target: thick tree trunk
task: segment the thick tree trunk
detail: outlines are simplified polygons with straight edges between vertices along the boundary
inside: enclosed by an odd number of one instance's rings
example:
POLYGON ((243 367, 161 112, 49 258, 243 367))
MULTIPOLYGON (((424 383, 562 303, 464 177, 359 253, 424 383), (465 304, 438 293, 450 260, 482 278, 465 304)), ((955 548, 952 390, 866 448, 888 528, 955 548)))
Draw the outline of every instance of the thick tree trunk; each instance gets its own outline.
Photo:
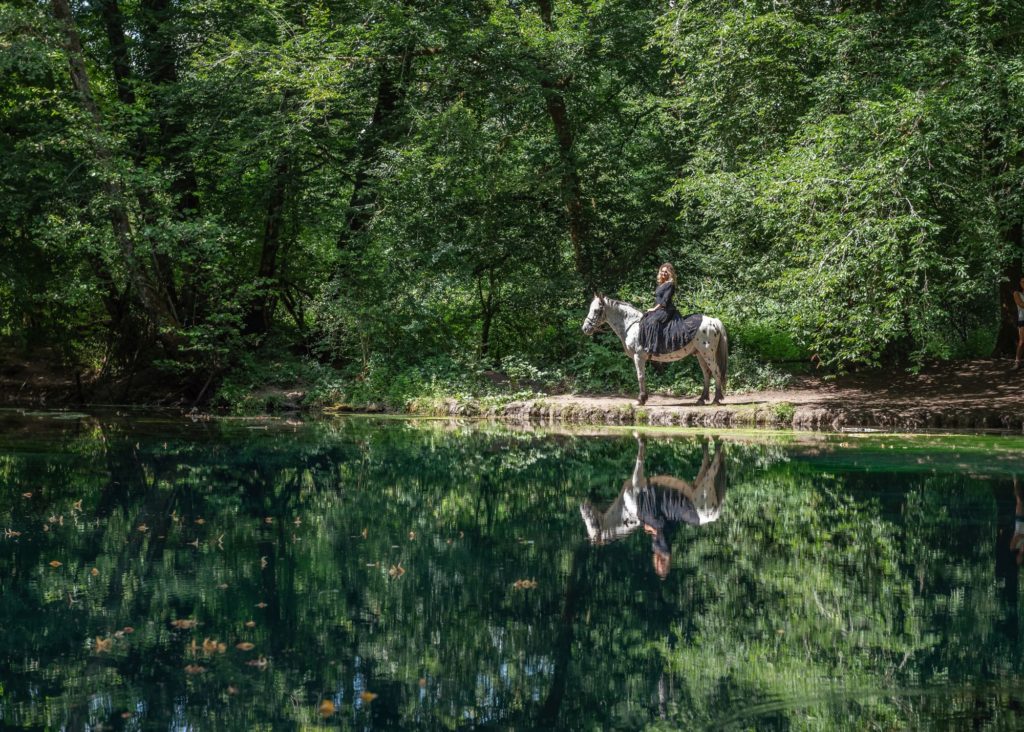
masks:
POLYGON ((993 353, 994 357, 1014 356, 1016 348, 1018 335, 1017 320, 1017 309, 1012 297, 1012 293, 1019 288, 1019 284, 1022 273, 1022 256, 1024 256, 1024 226, 1019 223, 1011 228, 1007 235, 1018 253, 1006 266, 999 287, 1000 325, 993 353))
MULTIPOLYGON (((126 208, 125 195, 122 185, 113 175, 113 154, 104 142, 97 142, 94 151, 101 166, 106 168, 104 188, 109 200, 109 213, 116 241, 120 250, 132 289, 146 315, 157 328, 158 337, 165 346, 172 350, 176 349, 176 337, 172 331, 178 324, 177 319, 161 298, 157 289, 136 257, 131 221, 126 208)), ((80 38, 67 0, 51 0, 51 10, 63 29, 64 45, 68 58, 71 79, 82 106, 92 119, 98 139, 102 139, 103 118, 92 94, 89 77, 85 65, 80 38)))
POLYGON ((130 82, 131 76, 131 69, 124 29, 123 16, 116 0, 100 0, 100 7, 110 47, 111 61, 118 97, 121 102, 128 105, 134 105, 137 100, 130 82))
POLYGON ((401 59, 397 65, 382 65, 374 109, 370 123, 358 141, 355 157, 355 172, 346 215, 346 222, 339 236, 338 248, 344 251, 365 228, 371 219, 373 212, 374 195, 369 185, 371 163, 385 144, 396 139, 402 129, 396 122, 405 99, 405 91, 411 71, 414 49, 411 43, 394 53, 401 59))
MULTIPOLYGON (((570 117, 562 90, 566 82, 545 76, 541 81, 546 108, 553 125, 559 156, 562 199, 567 218, 568 231, 573 251, 576 270, 585 281, 588 289, 595 285, 593 267, 588 254, 588 223, 583 203, 582 190, 575 152, 575 140, 570 117)), ((552 0, 538 0, 542 21, 549 32, 554 30, 552 0)))
POLYGON ((246 318, 246 329, 248 333, 263 334, 269 331, 278 295, 276 285, 276 280, 278 273, 278 258, 281 246, 284 215, 290 172, 290 163, 288 154, 283 154, 276 163, 267 204, 260 261, 257 273, 257 280, 260 291, 246 318))

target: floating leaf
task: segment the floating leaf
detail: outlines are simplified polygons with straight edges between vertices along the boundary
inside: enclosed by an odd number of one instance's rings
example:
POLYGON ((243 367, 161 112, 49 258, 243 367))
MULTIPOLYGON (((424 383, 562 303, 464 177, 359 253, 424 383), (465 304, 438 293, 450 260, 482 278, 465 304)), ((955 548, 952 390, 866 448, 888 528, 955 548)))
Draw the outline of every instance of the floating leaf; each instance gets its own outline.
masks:
POLYGON ((260 560, 260 566, 261 570, 266 568, 269 564, 268 559, 266 556, 262 556, 260 560))
POLYGON ((175 628, 181 630, 186 630, 194 628, 198 625, 198 621, 191 619, 178 619, 170 621, 170 625, 175 628))
POLYGON ((264 602, 260 602, 255 605, 257 608, 262 609, 266 608, 268 605, 264 602))
POLYGON ((401 566, 401 562, 399 564, 391 566, 388 571, 389 576, 393 578, 397 578, 402 576, 407 571, 401 566))
POLYGON ((185 668, 186 673, 194 675, 202 673, 206 671, 206 667, 196 664, 188 664, 185 668))
POLYGON ((517 580, 513 583, 513 587, 518 590, 521 589, 532 589, 536 588, 538 584, 535 580, 529 579, 521 579, 517 580))
POLYGON ((54 568, 58 568, 62 566, 62 562, 61 562, 57 560, 53 560, 49 562, 49 566, 53 567, 54 568))
POLYGON ((144 533, 148 531, 150 529, 149 528, 144 522, 137 527, 138 532, 144 533))
POLYGON ((363 691, 360 695, 360 699, 365 703, 371 702, 377 698, 378 694, 371 692, 367 691, 363 691))
POLYGON ((408 535, 409 540, 412 541, 416 539, 416 532, 414 531, 410 531, 408 535))
POLYGON ((245 641, 237 644, 236 647, 238 650, 247 652, 253 650, 256 646, 250 642, 245 641))
POLYGON ((246 628, 253 628, 256 626, 256 622, 253 620, 249 620, 244 623, 244 624, 246 628))
POLYGON ((247 665, 255 667, 261 669, 265 669, 269 665, 269 661, 265 657, 261 656, 257 659, 254 659, 247 662, 247 665))
POLYGON ((33 496, 33 492, 24 492, 21 494, 22 498, 29 499, 33 496))
POLYGON ((95 639, 94 651, 97 653, 102 653, 111 651, 113 638, 108 638, 104 639, 98 636, 95 639))
POLYGON ((131 626, 125 626, 122 630, 122 631, 125 635, 134 633, 134 628, 131 626))
POLYGON ((368 528, 364 528, 361 533, 361 536, 364 540, 368 538, 368 528))
POLYGON ((198 518, 195 520, 195 524, 200 525, 204 525, 206 521, 202 518, 198 518))
POLYGON ((326 718, 334 714, 336 710, 334 703, 328 699, 324 699, 318 707, 319 712, 322 717, 326 718))
POLYGON ((100 574, 99 570, 95 567, 94 567, 90 570, 90 574, 95 577, 99 575, 100 574))

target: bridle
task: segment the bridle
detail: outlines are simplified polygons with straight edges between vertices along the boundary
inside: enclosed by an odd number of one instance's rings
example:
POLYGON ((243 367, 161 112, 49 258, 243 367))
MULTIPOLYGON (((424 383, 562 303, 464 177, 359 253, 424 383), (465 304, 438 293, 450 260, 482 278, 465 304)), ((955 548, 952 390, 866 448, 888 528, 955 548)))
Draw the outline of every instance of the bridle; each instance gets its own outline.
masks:
POLYGON ((604 332, 611 329, 607 320, 604 316, 606 304, 602 301, 599 306, 596 312, 588 315, 584 322, 584 330, 589 330, 589 335, 594 335, 600 332, 604 332), (600 321, 595 326, 593 321, 600 321))

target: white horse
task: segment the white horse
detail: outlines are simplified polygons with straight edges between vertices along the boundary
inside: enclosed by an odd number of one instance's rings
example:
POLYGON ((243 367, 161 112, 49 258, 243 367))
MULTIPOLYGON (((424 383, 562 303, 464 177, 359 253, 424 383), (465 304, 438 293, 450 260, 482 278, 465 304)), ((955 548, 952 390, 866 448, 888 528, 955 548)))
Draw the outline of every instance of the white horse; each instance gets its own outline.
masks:
POLYGON ((645 372, 647 361, 664 362, 677 361, 693 353, 698 361, 704 377, 704 390, 696 404, 704 405, 709 397, 710 379, 713 375, 716 383, 713 404, 719 404, 724 394, 727 376, 728 354, 728 342, 726 330, 720 320, 704 315, 700 325, 692 340, 679 350, 666 354, 650 354, 639 343, 640 321, 644 313, 627 303, 598 295, 594 296, 581 330, 587 335, 592 335, 604 323, 608 324, 623 344, 626 355, 633 360, 639 384, 638 405, 644 405, 648 397, 645 372))

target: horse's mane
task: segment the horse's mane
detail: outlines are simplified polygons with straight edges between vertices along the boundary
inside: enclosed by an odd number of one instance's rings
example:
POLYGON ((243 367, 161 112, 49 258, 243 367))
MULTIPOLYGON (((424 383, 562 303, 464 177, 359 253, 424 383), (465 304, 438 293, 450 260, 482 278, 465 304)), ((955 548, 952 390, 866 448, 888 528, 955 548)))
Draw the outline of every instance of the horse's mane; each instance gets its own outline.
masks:
POLYGON ((623 305, 634 310, 640 311, 637 307, 628 302, 605 296, 604 299, 606 302, 615 305, 623 305))

